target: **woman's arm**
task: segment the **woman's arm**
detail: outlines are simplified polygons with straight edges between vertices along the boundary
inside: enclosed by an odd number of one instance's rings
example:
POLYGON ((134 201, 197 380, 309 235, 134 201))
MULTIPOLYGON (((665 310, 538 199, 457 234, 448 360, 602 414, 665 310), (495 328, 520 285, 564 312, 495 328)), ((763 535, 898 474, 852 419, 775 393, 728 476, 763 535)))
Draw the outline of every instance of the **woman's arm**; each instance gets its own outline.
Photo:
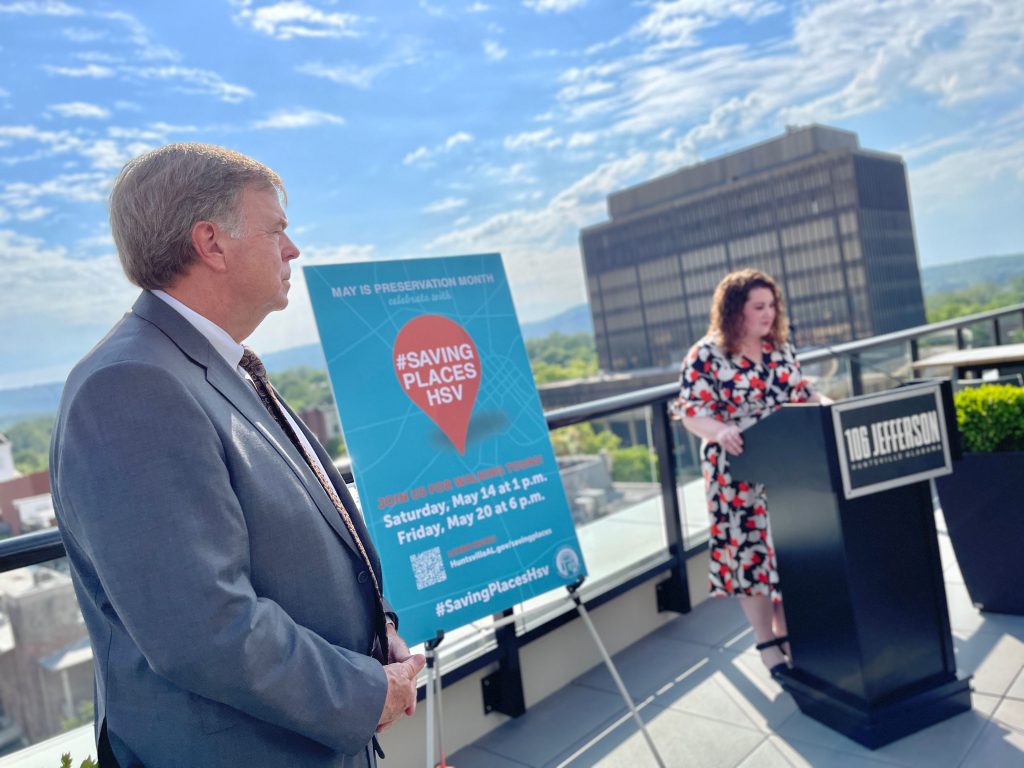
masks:
POLYGON ((736 425, 723 422, 708 416, 691 416, 681 418, 683 426, 692 433, 711 442, 719 443, 729 454, 738 455, 742 452, 743 443, 740 430, 736 425))
POLYGON ((823 405, 828 405, 834 403, 834 400, 819 392, 816 392, 810 396, 807 401, 809 403, 815 403, 823 405))

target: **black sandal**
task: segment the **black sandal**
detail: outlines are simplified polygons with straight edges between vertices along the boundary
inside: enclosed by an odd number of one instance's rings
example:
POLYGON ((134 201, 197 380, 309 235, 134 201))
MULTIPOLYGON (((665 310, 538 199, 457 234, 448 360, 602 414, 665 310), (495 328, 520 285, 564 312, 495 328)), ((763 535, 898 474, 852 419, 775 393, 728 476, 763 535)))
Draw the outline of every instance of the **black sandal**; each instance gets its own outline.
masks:
MULTIPOLYGON (((788 642, 788 635, 786 635, 762 642, 755 645, 755 649, 759 651, 779 646, 781 651, 781 645, 788 642)), ((788 670, 789 666, 787 660, 776 664, 769 668, 769 673, 773 679, 779 680, 783 671, 788 670)), ((790 658, 783 652, 784 658, 790 658)))
POLYGON ((787 634, 761 643, 756 644, 755 649, 758 650, 762 650, 773 647, 778 646, 783 653, 788 659, 791 655, 781 648, 782 645, 789 643, 789 638, 787 634))

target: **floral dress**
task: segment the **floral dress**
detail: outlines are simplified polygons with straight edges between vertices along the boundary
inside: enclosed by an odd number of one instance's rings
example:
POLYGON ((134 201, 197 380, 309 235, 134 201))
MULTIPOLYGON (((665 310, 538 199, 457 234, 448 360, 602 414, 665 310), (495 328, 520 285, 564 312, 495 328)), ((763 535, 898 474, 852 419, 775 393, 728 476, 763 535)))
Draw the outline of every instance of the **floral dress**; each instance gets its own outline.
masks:
MULTIPOLYGON (((802 375, 793 347, 787 343, 780 348, 767 341, 763 344, 760 359, 755 361, 741 354, 728 354, 710 337, 705 337, 690 350, 682 364, 680 395, 671 407, 676 417, 710 417, 726 423, 734 423, 742 430, 766 417, 786 403, 806 402, 814 392, 802 375)), ((781 601, 775 555, 768 519, 765 486, 748 479, 732 478, 726 451, 716 442, 703 441, 701 463, 710 520, 710 591, 712 596, 765 595, 776 601, 781 601)))

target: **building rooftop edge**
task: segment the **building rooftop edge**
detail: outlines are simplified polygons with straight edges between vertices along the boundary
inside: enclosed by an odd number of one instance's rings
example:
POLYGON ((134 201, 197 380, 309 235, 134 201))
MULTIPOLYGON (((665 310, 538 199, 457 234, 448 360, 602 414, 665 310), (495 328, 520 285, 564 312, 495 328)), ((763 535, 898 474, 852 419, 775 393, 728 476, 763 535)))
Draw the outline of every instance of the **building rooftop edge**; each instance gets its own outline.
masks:
POLYGON ((608 219, 582 228, 581 235, 655 209, 670 202, 674 204, 706 194, 738 182, 751 180, 780 167, 839 151, 901 161, 900 155, 861 148, 857 133, 815 123, 799 127, 787 127, 785 133, 726 154, 686 166, 611 193, 607 197, 608 219))

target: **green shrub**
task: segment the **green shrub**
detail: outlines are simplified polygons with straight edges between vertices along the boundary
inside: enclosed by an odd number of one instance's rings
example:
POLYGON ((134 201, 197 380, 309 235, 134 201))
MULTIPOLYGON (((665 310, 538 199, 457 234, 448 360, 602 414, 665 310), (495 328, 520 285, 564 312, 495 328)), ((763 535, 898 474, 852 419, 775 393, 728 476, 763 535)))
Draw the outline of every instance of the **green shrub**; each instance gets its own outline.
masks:
POLYGON ((643 445, 637 445, 626 448, 611 450, 612 462, 612 479, 616 482, 652 482, 657 481, 657 466, 654 455, 649 448, 643 445))
POLYGON ((958 424, 963 440, 964 450, 975 452, 1024 451, 1024 387, 991 384, 968 388, 957 393, 954 398, 958 424))
MULTIPOLYGON (((63 753, 61 760, 60 768, 73 768, 72 759, 70 753, 63 753)), ((97 768, 96 764, 90 756, 81 761, 79 768, 97 768)))

